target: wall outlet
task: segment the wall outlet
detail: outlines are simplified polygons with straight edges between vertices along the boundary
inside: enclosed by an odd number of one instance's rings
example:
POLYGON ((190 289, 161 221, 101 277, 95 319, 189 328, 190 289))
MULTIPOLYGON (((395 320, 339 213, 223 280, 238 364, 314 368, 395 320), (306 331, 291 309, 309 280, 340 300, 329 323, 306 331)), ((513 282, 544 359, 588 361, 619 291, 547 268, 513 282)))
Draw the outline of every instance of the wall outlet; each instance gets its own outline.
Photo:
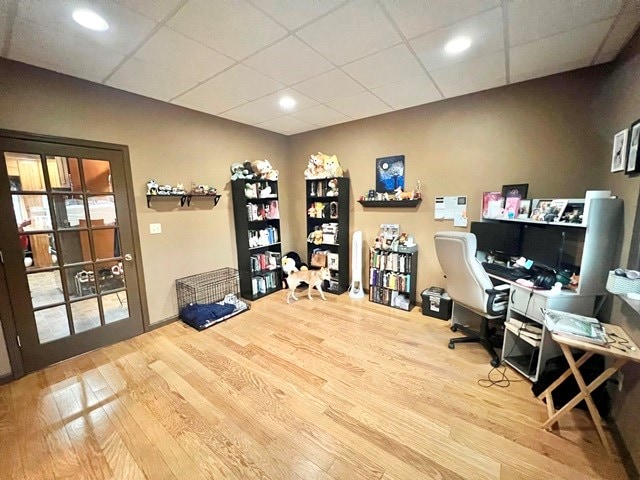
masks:
POLYGON ((162 228, 160 223, 153 223, 149 225, 149 228, 150 234, 161 234, 162 232, 162 228))

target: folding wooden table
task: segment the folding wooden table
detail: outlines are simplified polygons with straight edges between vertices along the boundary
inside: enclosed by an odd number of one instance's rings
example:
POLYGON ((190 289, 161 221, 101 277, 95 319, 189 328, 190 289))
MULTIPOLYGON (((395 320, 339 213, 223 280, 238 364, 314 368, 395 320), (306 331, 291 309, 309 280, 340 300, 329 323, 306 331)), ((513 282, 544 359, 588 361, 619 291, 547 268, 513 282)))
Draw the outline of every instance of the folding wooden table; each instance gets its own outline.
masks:
POLYGON ((546 401, 549 418, 541 428, 550 429, 562 417, 571 410, 583 400, 585 401, 600 438, 607 452, 611 454, 611 449, 604 432, 600 415, 591 397, 591 393, 629 361, 640 362, 640 350, 621 327, 607 324, 604 326, 609 344, 602 346, 552 333, 552 337, 560 346, 570 368, 556 380, 544 391, 537 397, 546 401), (587 386, 580 372, 579 367, 595 354, 600 354, 612 358, 613 362, 606 370, 587 386), (552 391, 573 374, 580 389, 580 393, 560 409, 556 411, 553 401, 552 391), (586 352, 576 362, 571 352, 571 347, 586 352))

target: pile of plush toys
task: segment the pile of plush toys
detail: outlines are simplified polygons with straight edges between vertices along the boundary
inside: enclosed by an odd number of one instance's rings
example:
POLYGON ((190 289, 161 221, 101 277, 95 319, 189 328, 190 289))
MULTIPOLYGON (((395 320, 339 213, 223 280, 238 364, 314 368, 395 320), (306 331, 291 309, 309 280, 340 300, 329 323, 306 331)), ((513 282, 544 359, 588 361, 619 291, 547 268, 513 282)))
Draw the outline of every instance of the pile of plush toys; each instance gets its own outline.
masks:
POLYGON ((304 173, 306 179, 320 179, 327 178, 342 177, 344 174, 342 167, 341 167, 336 155, 330 156, 319 152, 316 154, 310 156, 308 166, 304 173))
POLYGON ((239 163, 235 163, 231 165, 231 180, 234 181, 240 179, 254 179, 278 181, 279 171, 274 169, 268 159, 263 159, 265 160, 245 161, 243 164, 239 163))

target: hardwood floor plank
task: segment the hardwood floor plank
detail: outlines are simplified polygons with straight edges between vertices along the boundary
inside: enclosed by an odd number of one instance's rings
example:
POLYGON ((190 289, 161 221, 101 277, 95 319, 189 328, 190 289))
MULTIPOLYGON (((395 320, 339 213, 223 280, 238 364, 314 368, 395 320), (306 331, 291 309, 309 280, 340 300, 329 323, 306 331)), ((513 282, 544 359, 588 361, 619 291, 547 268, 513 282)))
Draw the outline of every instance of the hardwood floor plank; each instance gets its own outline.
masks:
MULTIPOLYGON (((327 301, 301 299, 287 306, 283 291, 253 303, 251 310, 200 333, 181 323, 172 323, 144 335, 62 362, 0 388, 0 478, 211 479, 271 479, 316 480, 361 479, 416 480, 420 479, 627 478, 620 457, 605 455, 584 412, 574 410, 562 420, 559 432, 542 431, 547 407, 532 394, 530 383, 514 381, 508 388, 484 388, 477 384, 490 370, 487 354, 478 344, 450 351, 446 346, 452 335, 446 322, 422 316, 418 310, 404 312, 346 296, 327 295, 327 301)), ((518 374, 507 369, 507 376, 518 381, 518 374)))

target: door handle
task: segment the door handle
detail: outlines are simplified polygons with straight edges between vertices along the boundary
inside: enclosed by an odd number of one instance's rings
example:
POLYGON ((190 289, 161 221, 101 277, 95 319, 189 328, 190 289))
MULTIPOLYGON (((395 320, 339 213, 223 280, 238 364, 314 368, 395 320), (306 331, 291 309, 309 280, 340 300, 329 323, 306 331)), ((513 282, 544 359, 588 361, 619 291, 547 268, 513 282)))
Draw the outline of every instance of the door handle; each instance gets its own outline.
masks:
POLYGON ((124 255, 124 260, 128 262, 132 261, 133 260, 133 256, 130 254, 128 253, 124 255))
POLYGON ((512 290, 510 297, 511 304, 515 303, 514 302, 514 300, 515 290, 512 290))

